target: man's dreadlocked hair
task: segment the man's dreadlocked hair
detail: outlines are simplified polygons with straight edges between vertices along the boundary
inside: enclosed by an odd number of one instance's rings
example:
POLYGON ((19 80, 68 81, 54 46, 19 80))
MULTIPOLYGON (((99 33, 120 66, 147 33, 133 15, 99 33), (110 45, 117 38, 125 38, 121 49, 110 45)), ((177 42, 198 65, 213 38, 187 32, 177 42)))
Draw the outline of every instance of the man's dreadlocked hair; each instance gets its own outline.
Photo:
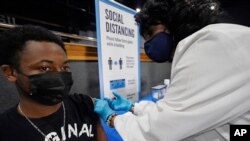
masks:
POLYGON ((216 0, 148 0, 144 5, 141 11, 135 15, 135 20, 140 26, 140 31, 141 35, 150 34, 150 26, 153 25, 161 24, 165 25, 170 32, 174 37, 175 41, 178 42, 188 36, 209 24, 218 23, 222 19, 223 13, 220 7, 220 3, 216 0))

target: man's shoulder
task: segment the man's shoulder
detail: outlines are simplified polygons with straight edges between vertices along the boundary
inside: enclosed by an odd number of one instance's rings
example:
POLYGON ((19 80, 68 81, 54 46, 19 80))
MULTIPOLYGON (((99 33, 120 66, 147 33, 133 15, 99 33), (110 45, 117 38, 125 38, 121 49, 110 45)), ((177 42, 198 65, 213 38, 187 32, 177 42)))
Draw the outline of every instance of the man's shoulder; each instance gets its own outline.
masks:
POLYGON ((93 99, 88 95, 79 93, 75 93, 73 94, 68 95, 67 99, 75 101, 80 101, 80 102, 84 101, 88 101, 93 99))
POLYGON ((71 98, 90 98, 90 96, 86 94, 78 93, 72 93, 74 94, 69 94, 68 97, 71 98))
POLYGON ((94 112, 94 104, 92 98, 90 96, 83 94, 72 94, 68 96, 67 95, 66 101, 65 99, 66 105, 70 105, 66 107, 70 107, 71 108, 67 110, 71 110, 70 109, 73 111, 77 110, 76 112, 80 113, 82 117, 85 117, 85 119, 87 115, 93 119, 96 119, 97 117, 97 116, 94 112))
POLYGON ((89 95, 77 93, 72 94, 68 95, 67 99, 65 99, 71 103, 73 103, 77 105, 82 105, 86 106, 91 109, 93 108, 93 101, 91 97, 89 95))
POLYGON ((3 122, 3 121, 7 119, 7 111, 6 111, 0 114, 0 126, 3 122))
POLYGON ((13 108, 11 108, 6 111, 0 114, 0 130, 5 128, 2 127, 6 127, 10 122, 10 118, 9 118, 11 113, 13 113, 13 108))

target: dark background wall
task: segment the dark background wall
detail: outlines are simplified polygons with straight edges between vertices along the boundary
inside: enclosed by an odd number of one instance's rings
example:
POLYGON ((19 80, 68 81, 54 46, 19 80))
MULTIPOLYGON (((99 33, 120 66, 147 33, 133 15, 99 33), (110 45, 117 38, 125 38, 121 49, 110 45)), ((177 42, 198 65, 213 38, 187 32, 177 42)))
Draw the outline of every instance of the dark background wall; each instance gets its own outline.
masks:
MULTIPOLYGON (((80 34, 81 31, 95 30, 95 0, 0 0, 0 22, 23 24, 27 23, 34 24, 38 24, 57 31, 60 31, 69 33, 80 34)), ((228 14, 228 22, 231 22, 245 25, 250 26, 250 8, 250 0, 218 0, 221 2, 221 6, 228 14)), ((142 7, 146 0, 115 0, 133 9, 142 7)))

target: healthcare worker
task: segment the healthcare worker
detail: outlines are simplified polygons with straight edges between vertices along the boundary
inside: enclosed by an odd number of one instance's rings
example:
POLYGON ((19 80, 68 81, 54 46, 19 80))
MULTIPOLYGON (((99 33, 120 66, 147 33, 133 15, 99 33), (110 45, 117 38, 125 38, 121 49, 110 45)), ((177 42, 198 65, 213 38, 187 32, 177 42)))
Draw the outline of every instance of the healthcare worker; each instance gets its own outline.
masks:
POLYGON ((146 54, 153 60, 159 62, 163 62, 167 60, 171 60, 171 52, 174 52, 171 71, 171 81, 164 98, 155 103, 148 101, 142 101, 137 103, 133 103, 127 100, 118 94, 115 94, 116 99, 108 99, 104 100, 98 99, 95 100, 95 110, 104 121, 109 125, 114 127, 125 141, 176 141, 183 140, 212 141, 217 141, 229 140, 229 124, 250 124, 250 31, 249 27, 233 24, 219 23, 222 13, 219 3, 215 0, 148 0, 139 14, 135 15, 136 21, 140 24, 141 30, 141 35, 146 39, 145 46, 146 54), (120 110, 129 111, 121 115, 116 115, 114 110, 120 110))

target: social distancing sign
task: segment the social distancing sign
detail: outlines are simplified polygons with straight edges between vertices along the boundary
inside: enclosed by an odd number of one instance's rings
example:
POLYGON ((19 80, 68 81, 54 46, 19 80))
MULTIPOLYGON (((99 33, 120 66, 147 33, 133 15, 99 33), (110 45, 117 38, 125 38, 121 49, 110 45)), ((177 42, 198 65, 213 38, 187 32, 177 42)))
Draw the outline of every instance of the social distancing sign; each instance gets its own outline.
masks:
POLYGON ((121 94, 129 100, 134 101, 138 101, 141 87, 140 84, 141 83, 140 76, 140 42, 139 27, 136 23, 134 17, 136 11, 120 4, 116 2, 107 0, 96 0, 96 18, 98 53, 99 76, 100 86, 100 92, 101 98, 106 97, 110 98, 113 97, 113 92, 121 94))

